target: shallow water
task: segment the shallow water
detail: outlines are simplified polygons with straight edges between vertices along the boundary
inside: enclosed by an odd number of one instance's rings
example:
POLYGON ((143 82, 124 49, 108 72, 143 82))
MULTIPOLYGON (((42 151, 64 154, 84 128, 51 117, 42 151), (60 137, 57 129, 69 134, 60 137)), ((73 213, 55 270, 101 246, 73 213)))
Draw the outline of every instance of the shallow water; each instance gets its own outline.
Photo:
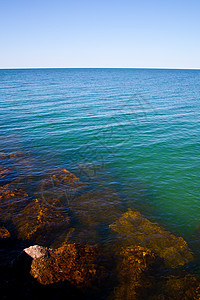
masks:
MULTIPOLYGON (((42 179, 48 175, 49 171, 59 167, 68 169, 88 184, 88 192, 106 188, 106 193, 116 194, 121 213, 131 207, 137 209, 150 219, 159 223, 172 232, 184 237, 192 248, 198 253, 200 216, 199 192, 200 180, 200 140, 199 136, 200 114, 200 70, 166 70, 132 69, 31 69, 29 70, 0 70, 0 151, 8 154, 17 151, 25 152, 23 160, 1 161, 1 165, 15 164, 15 176, 25 176, 27 180, 21 183, 28 193, 35 197, 40 197, 42 192, 38 187, 42 179)), ((99 209, 99 214, 89 205, 87 209, 89 214, 93 215, 88 226, 92 226, 92 222, 97 222, 99 234, 87 236, 90 227, 85 226, 84 239, 90 242, 98 240, 107 244, 112 240, 106 228, 109 222, 101 219, 102 214, 107 198, 102 197, 103 201, 96 200, 95 209, 99 209)), ((59 209, 69 213, 69 206, 70 196, 56 193, 55 197, 62 198, 63 207, 59 209)), ((80 221, 75 218, 74 225, 77 229, 84 226, 80 221)), ((84 198, 85 203, 90 201, 90 196, 84 198)))

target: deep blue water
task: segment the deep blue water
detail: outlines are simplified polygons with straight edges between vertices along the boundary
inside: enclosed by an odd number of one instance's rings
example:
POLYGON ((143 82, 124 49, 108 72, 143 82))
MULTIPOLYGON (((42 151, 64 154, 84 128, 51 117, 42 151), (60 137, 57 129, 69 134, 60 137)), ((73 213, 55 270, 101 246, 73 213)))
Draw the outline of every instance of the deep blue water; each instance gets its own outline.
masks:
POLYGON ((25 70, 0 70, 0 152, 9 153, 16 151, 23 151, 30 154, 29 171, 35 180, 30 189, 37 189, 37 184, 48 171, 57 167, 64 167, 80 176, 83 181, 92 181, 98 185, 110 186, 118 191, 124 210, 130 207, 138 209, 149 218, 163 225, 169 230, 182 236, 191 244, 198 241, 200 218, 200 107, 200 70, 117 69, 27 69, 25 70))

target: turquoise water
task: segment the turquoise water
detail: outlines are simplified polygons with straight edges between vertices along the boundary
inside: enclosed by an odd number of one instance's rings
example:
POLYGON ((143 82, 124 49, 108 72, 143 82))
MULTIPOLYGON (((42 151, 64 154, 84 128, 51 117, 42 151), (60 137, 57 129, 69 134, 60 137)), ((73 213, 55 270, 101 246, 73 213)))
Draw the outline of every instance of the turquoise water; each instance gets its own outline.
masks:
POLYGON ((103 174, 102 184, 112 185, 118 191, 125 210, 129 207, 137 208, 149 218, 158 222, 171 231, 183 236, 191 245, 199 239, 198 228, 200 224, 200 129, 200 70, 108 69, 32 69, 28 70, 0 70, 0 151, 8 153, 16 151, 23 151, 31 154, 31 173, 36 182, 50 170, 56 167, 64 167, 81 176, 83 180, 89 181, 96 171, 103 174))

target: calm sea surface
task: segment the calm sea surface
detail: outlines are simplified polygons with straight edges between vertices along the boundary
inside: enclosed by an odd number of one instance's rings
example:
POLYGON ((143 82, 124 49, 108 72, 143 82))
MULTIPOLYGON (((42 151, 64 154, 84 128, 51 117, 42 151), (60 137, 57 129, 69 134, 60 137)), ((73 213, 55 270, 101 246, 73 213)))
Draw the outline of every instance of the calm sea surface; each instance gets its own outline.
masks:
MULTIPOLYGON (((200 224, 200 70, 105 69, 28 69, 26 70, 0 70, 0 152, 9 153, 16 151, 21 151, 29 154, 29 163, 18 168, 19 173, 28 172, 33 180, 27 188, 33 193, 39 193, 38 185, 41 179, 48 175, 49 171, 58 167, 66 168, 78 176, 85 182, 90 183, 98 189, 103 186, 110 189, 111 197, 113 191, 118 192, 120 204, 125 211, 129 208, 134 208, 138 210, 151 220, 155 221, 174 233, 183 236, 191 247, 198 244, 200 232, 199 228, 200 224)), ((67 204, 63 205, 63 210, 67 209, 67 204)))

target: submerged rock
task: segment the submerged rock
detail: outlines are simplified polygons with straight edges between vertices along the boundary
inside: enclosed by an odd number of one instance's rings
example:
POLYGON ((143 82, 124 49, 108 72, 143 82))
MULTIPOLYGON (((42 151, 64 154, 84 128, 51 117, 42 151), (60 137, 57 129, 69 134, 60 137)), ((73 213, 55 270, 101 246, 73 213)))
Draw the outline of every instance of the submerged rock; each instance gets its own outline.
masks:
POLYGON ((48 246, 53 249, 56 249, 67 244, 70 244, 78 241, 77 238, 77 233, 78 229, 76 232, 75 228, 71 227, 64 230, 57 235, 55 239, 52 240, 52 241, 48 246))
POLYGON ((14 166, 17 173, 17 178, 15 179, 15 183, 22 187, 26 187, 25 188, 28 186, 30 190, 30 188, 32 184, 34 171, 34 158, 30 156, 30 153, 24 152, 17 152, 10 154, 10 158, 13 165, 14 166))
MULTIPOLYGON (((85 289, 85 288, 94 286, 96 288, 100 285, 101 279, 105 279, 106 274, 105 269, 103 265, 101 265, 101 256, 98 248, 93 246, 85 245, 73 244, 69 244, 54 250, 45 248, 46 252, 41 256, 37 258, 33 259, 31 266, 30 274, 42 285, 47 285, 55 283, 67 281, 77 288, 85 289)), ((26 254, 28 252, 26 248, 26 254)))
POLYGON ((167 295, 167 299, 171 298, 172 299, 180 300, 184 299, 199 300, 200 298, 200 283, 199 278, 193 275, 189 274, 188 274, 184 276, 176 276, 170 275, 165 285, 165 290, 167 295))
MULTIPOLYGON (((65 213, 60 212, 59 210, 55 209, 51 206, 49 206, 41 199, 36 199, 30 203, 16 216, 12 220, 14 224, 18 230, 18 237, 21 239, 29 239, 37 241, 45 244, 53 238, 54 239, 57 233, 64 230, 69 230, 70 217, 65 213)), ((56 205, 57 201, 58 200, 52 199, 51 200, 52 205, 56 205)))
POLYGON ((1 152, 0 153, 0 160, 6 159, 8 157, 5 153, 1 152))
POLYGON ((103 226, 108 225, 113 222, 119 218, 122 212, 122 208, 121 204, 120 199, 116 191, 117 190, 106 188, 108 189, 96 190, 87 192, 80 195, 80 196, 76 197, 70 201, 68 205, 71 210, 76 218, 83 224, 88 226, 91 228, 95 228, 99 226, 103 226))
POLYGON ((3 239, 7 239, 11 237, 9 236, 11 236, 9 231, 3 226, 4 227, 0 227, 0 240, 3 239))
MULTIPOLYGON (((8 155, 4 155, 3 158, 6 158, 6 162, 4 161, 3 160, 4 166, 0 166, 0 184, 1 182, 3 186, 4 185, 11 182, 21 188, 25 188, 26 190, 28 183, 29 185, 32 180, 32 158, 31 158, 29 153, 21 152, 15 152, 8 155)), ((1 161, 1 157, 0 155, 0 159, 1 161)))
POLYGON ((119 235, 123 245, 138 245, 149 249, 157 254, 164 259, 165 264, 170 267, 175 268, 183 265, 193 260, 193 255, 186 242, 182 237, 177 237, 170 233, 160 226, 156 224, 151 222, 147 219, 141 214, 137 211, 135 211, 130 209, 125 213, 114 223, 110 225, 110 228, 119 235))
POLYGON ((0 188, 0 219, 4 220, 8 220, 10 219, 20 211, 28 202, 28 194, 21 189, 19 189, 15 188, 12 184, 8 184, 1 187, 0 188))
POLYGON ((16 151, 18 152, 14 152, 9 155, 9 156, 11 159, 20 158, 25 156, 25 153, 20 151, 16 151))
POLYGON ((13 169, 9 167, 6 167, 0 166, 0 180, 9 175, 13 172, 13 169))
POLYGON ((178 275, 171 275, 165 279, 165 280, 158 290, 152 296, 147 299, 151 300, 199 300, 200 298, 200 281, 198 277, 194 275, 190 274, 183 274, 185 273, 178 275))
POLYGON ((63 168, 59 168, 51 172, 48 178, 42 180, 39 187, 40 188, 40 192, 43 198, 48 200, 48 198, 60 198, 67 202, 74 194, 86 188, 86 184, 80 181, 78 177, 67 170, 63 168))
POLYGON ((158 269, 160 266, 161 262, 160 258, 151 251, 145 248, 138 246, 134 246, 132 247, 125 247, 118 251, 117 274, 118 272, 118 284, 115 288, 112 294, 111 299, 119 300, 123 299, 124 300, 147 299, 154 289, 157 283, 156 278, 156 274, 158 277, 158 269))

